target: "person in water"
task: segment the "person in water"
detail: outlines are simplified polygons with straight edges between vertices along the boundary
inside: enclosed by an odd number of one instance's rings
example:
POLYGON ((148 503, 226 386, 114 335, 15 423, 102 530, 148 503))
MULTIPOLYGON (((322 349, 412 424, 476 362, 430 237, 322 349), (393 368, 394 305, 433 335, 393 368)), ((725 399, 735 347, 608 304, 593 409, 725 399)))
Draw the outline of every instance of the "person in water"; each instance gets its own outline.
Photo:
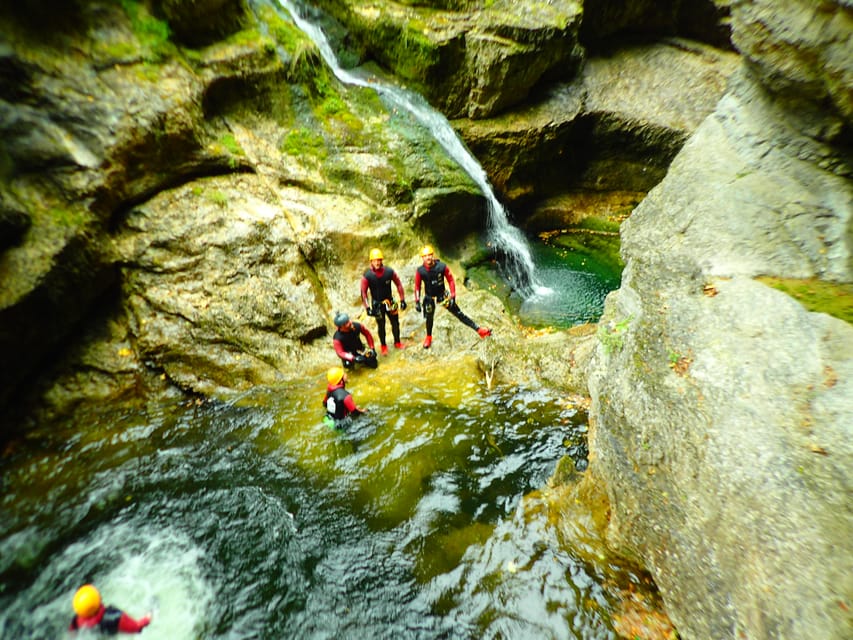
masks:
POLYGON ((351 422, 353 417, 366 412, 365 410, 357 406, 352 395, 346 388, 347 377, 343 368, 339 367, 332 367, 326 373, 327 387, 323 402, 326 413, 324 421, 328 426, 339 429, 345 429, 351 422))
POLYGON ((456 292, 455 281, 448 265, 435 258, 434 251, 431 246, 424 246, 421 250, 420 254, 423 264, 417 268, 414 281, 414 295, 417 312, 423 311, 426 321, 426 336, 423 346, 424 350, 430 348, 432 341, 432 333, 436 303, 441 304, 459 320, 476 331, 480 337, 484 338, 491 335, 491 329, 480 326, 462 312, 456 302, 456 292), (423 282, 424 290, 423 305, 421 305, 420 289, 423 282))
POLYGON ((127 633, 140 633, 151 621, 153 615, 149 613, 138 619, 134 619, 119 609, 112 606, 106 606, 102 603, 99 591, 90 583, 79 588, 74 595, 72 603, 75 615, 69 627, 69 631, 76 631, 82 629, 96 628, 103 633, 114 635, 120 632, 127 633))
POLYGON ((403 285, 398 275, 392 268, 384 266, 384 257, 381 249, 375 248, 369 252, 370 268, 365 271, 361 281, 361 295, 364 307, 368 315, 376 318, 381 355, 388 355, 388 349, 386 342, 386 317, 390 322, 395 348, 400 349, 405 348, 400 339, 400 326, 398 312, 398 304, 393 300, 392 283, 396 286, 400 301, 399 310, 405 310, 407 306, 403 285))
POLYGON ((334 319, 334 323, 337 329, 333 336, 333 343, 335 351, 345 368, 353 368, 357 363, 374 369, 378 367, 378 362, 374 346, 374 338, 367 328, 360 323, 352 321, 346 313, 337 313, 334 319), (362 335, 367 342, 367 350, 361 339, 362 335))

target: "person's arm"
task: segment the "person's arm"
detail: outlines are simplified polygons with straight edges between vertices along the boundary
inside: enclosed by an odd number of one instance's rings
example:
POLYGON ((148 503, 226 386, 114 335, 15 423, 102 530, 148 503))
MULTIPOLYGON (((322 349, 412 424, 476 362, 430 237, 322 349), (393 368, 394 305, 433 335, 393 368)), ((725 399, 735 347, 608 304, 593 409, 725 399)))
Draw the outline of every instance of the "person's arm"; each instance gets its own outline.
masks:
POLYGON ((119 622, 118 629, 120 632, 131 633, 138 633, 151 622, 152 617, 150 613, 145 615, 137 620, 122 612, 119 622))
POLYGON ((365 325, 361 324, 360 327, 360 332, 365 338, 367 342, 370 349, 374 349, 374 339, 372 335, 365 325))
POLYGON ((451 299, 455 299, 456 295, 455 281, 451 272, 450 267, 445 265, 444 275, 450 291, 450 295, 451 299))
POLYGON ((354 355, 344 350, 344 348, 340 340, 334 338, 333 341, 334 349, 338 357, 344 360, 351 362, 354 360, 354 355))
POLYGON ((360 286, 361 294, 363 305, 366 311, 368 311, 368 316, 370 313, 370 307, 368 297, 368 291, 369 285, 368 281, 366 277, 362 277, 360 286))
POLYGON ((344 404, 350 413, 355 414, 364 413, 365 411, 357 406, 351 393, 345 397, 344 404))
POLYGON ((401 303, 405 303, 405 294, 403 285, 399 276, 395 271, 393 274, 393 282, 395 283, 397 290, 401 303))
POLYGON ((414 283, 414 298, 416 303, 418 303, 420 299, 420 295, 421 279, 420 272, 416 270, 415 274, 414 283))

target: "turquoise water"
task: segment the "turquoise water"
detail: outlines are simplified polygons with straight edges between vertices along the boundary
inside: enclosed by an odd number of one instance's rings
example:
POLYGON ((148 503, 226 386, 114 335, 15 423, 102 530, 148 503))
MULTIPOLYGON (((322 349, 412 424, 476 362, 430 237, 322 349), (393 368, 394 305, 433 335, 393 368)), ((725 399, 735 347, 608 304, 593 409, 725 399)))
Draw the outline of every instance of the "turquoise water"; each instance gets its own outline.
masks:
POLYGON ((546 294, 534 295, 523 302, 518 312, 520 319, 526 324, 538 327, 552 326, 562 328, 598 321, 602 313, 606 295, 620 286, 621 278, 621 265, 604 254, 584 250, 572 242, 564 242, 570 236, 553 238, 548 241, 530 242, 539 283, 552 291, 546 294))

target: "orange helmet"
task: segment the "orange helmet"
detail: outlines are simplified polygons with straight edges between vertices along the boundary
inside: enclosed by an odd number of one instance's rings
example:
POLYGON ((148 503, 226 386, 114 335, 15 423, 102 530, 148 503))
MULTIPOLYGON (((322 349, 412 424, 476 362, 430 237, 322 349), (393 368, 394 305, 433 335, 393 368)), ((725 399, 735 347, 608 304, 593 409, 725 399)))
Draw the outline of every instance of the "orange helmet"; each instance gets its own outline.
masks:
POLYGON ((382 260, 384 259, 382 251, 379 248, 375 248, 370 251, 369 256, 369 260, 382 260))
POLYGON ((73 598, 73 608, 76 614, 84 618, 92 617, 97 613, 101 605, 101 598, 97 589, 90 583, 79 588, 76 592, 73 598))
POLYGON ((432 247, 433 246, 427 245, 421 249, 420 254, 422 258, 427 256, 430 255, 434 254, 434 251, 432 247))
POLYGON ((330 385, 336 385, 341 382, 344 376, 344 372, 343 368, 339 367, 333 367, 328 370, 326 375, 327 381, 330 385))

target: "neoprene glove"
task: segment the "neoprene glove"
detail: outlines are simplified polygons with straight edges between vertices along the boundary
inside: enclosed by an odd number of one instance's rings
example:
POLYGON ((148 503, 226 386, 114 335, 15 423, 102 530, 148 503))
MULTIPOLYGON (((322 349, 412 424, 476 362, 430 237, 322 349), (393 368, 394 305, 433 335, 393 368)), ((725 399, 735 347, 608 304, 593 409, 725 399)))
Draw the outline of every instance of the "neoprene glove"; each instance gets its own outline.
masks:
POLYGON ((401 300, 399 305, 401 310, 406 310, 407 306, 407 304, 405 300, 401 300))
POLYGON ((362 363, 366 362, 367 359, 361 354, 355 354, 353 360, 357 363, 362 363))
POLYGON ((415 306, 416 312, 420 313, 422 310, 422 309, 420 301, 416 301, 415 306))

